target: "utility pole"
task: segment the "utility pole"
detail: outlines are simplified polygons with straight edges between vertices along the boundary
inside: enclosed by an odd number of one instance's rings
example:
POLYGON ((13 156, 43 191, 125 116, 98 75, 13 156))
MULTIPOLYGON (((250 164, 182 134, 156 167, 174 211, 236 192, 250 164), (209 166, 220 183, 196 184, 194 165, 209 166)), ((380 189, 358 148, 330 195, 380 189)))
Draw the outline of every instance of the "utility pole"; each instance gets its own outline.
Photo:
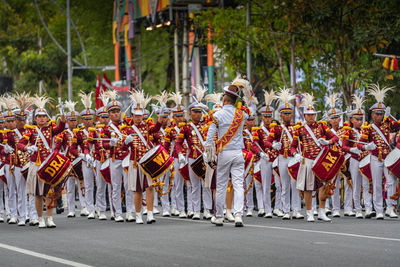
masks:
POLYGON ((180 83, 179 78, 179 64, 178 45, 178 30, 177 25, 175 25, 174 34, 174 61, 175 79, 175 91, 176 93, 179 92, 180 83))
MULTIPOLYGON (((252 62, 251 53, 251 45, 249 40, 247 41, 246 54, 246 64, 247 74, 247 78, 250 82, 251 84, 252 78, 252 71, 251 60, 252 62)), ((251 22, 251 5, 249 0, 248 3, 246 5, 246 25, 247 31, 249 27, 251 22)))
POLYGON ((189 100, 188 81, 189 81, 188 72, 188 38, 187 23, 188 19, 186 14, 184 18, 183 31, 183 36, 182 57, 182 81, 183 101, 183 105, 188 106, 190 101, 189 100))
POLYGON ((70 0, 66 0, 67 4, 66 16, 67 18, 67 47, 68 67, 68 100, 72 101, 72 64, 71 45, 71 38, 70 23, 71 25, 70 16, 70 0))

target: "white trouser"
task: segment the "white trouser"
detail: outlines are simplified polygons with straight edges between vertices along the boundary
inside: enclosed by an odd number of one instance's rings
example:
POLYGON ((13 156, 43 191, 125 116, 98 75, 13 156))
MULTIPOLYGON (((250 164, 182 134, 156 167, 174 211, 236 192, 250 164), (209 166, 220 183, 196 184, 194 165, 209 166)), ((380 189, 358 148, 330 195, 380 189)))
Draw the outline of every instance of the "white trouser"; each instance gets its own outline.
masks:
MULTIPOLYGON (((167 193, 169 188, 171 176, 171 172, 169 171, 168 171, 161 177, 161 181, 164 183, 163 192, 162 190, 163 196, 160 197, 161 203, 162 208, 163 212, 168 211, 170 211, 170 206, 169 195, 165 193, 167 193)), ((173 191, 171 188, 171 192, 173 191)))
POLYGON ((346 177, 344 177, 344 211, 347 212, 353 211, 354 207, 353 205, 352 194, 353 194, 352 183, 350 188, 350 185, 349 185, 346 177))
POLYGON ((280 177, 280 179, 282 187, 281 199, 282 203, 282 209, 284 213, 286 213, 290 212, 290 198, 291 180, 292 180, 289 174, 287 169, 290 158, 284 158, 283 155, 279 155, 278 162, 280 177))
POLYGON ((101 162, 97 160, 95 161, 96 171, 96 205, 100 212, 105 212, 106 210, 106 188, 107 184, 103 178, 102 177, 100 171, 101 166, 101 162))
POLYGON ((252 211, 254 208, 253 191, 253 185, 250 189, 249 186, 252 180, 252 175, 250 174, 248 174, 245 179, 245 187, 244 185, 245 190, 249 189, 248 190, 247 194, 245 195, 246 207, 247 211, 252 211))
POLYGON ((353 198, 355 211, 357 212, 362 210, 361 203, 361 188, 362 186, 364 204, 366 209, 372 209, 371 195, 369 192, 369 183, 368 179, 363 177, 359 170, 359 161, 353 158, 350 158, 350 161, 349 170, 351 174, 353 189, 353 198))
POLYGON ((291 181, 291 207, 293 211, 300 211, 301 209, 301 199, 299 190, 296 187, 296 182, 294 179, 290 179, 291 181))
POLYGON ((6 200, 5 195, 6 186, 1 180, 0 183, 0 215, 1 217, 4 216, 5 212, 5 202, 4 202, 6 200), (4 198, 4 201, 3 200, 4 198))
POLYGON ((244 169, 244 160, 243 155, 241 150, 224 150, 218 154, 217 168, 216 201, 216 217, 224 217, 223 211, 226 200, 226 192, 230 174, 234 191, 234 204, 233 206, 235 215, 243 215, 244 195, 243 181, 244 169))
POLYGON ((26 202, 28 203, 27 208, 27 212, 29 215, 31 221, 33 220, 37 220, 38 218, 38 217, 35 205, 35 199, 34 195, 29 194, 29 200, 26 202))
POLYGON ((202 185, 201 181, 203 181, 195 175, 191 167, 190 166, 194 161, 195 163, 195 159, 193 159, 189 158, 189 173, 191 184, 192 201, 193 207, 193 211, 198 212, 201 210, 201 191, 202 185))
POLYGON ((107 184, 107 187, 109 202, 111 212, 114 212, 112 201, 112 186, 111 184, 107 184))
POLYGON ((376 212, 380 213, 383 212, 383 203, 382 184, 383 174, 386 178, 387 194, 387 198, 386 203, 388 208, 392 208, 395 202, 389 198, 395 193, 395 178, 389 172, 387 168, 383 166, 384 161, 379 161, 377 157, 371 155, 371 170, 373 186, 373 202, 376 212))
MULTIPOLYGON (((110 170, 112 186, 112 204, 114 211, 114 215, 119 217, 122 213, 121 200, 121 196, 122 180, 127 181, 127 174, 124 170, 122 166, 122 160, 115 159, 114 161, 110 160, 110 170)), ((128 190, 125 191, 129 192, 126 195, 126 200, 128 200, 128 194, 130 192, 134 193, 132 191, 128 190)), ((133 201, 133 196, 132 198, 132 203, 133 201)), ((128 210, 128 206, 127 204, 127 208, 128 210)))
POLYGON ((184 194, 183 187, 184 189, 184 180, 179 171, 179 161, 176 157, 174 160, 175 175, 173 183, 173 189, 175 197, 176 203, 176 207, 178 211, 185 211, 184 194))
POLYGON ((8 186, 9 196, 9 201, 10 213, 11 217, 17 217, 21 221, 26 221, 26 183, 21 173, 21 167, 14 167, 13 173, 10 172, 10 165, 6 164, 4 167, 8 186))
POLYGON ((94 172, 92 167, 91 166, 87 166, 86 162, 83 162, 82 165, 83 179, 84 177, 85 193, 86 207, 88 211, 89 212, 94 212, 94 172))
POLYGON ((268 213, 272 212, 271 201, 271 189, 272 169, 272 162, 267 161, 263 159, 260 159, 261 163, 260 167, 261 171, 262 183, 263 201, 265 212, 268 213))
POLYGON ((255 188, 256 192, 257 204, 258 210, 263 209, 264 209, 263 196, 262 185, 258 181, 254 181, 255 188))
POLYGON ((341 177, 339 173, 336 177, 335 187, 336 187, 334 191, 332 197, 331 195, 332 201, 332 211, 340 211, 340 204, 341 198, 340 189, 341 177))
POLYGON ((204 180, 202 180, 202 189, 203 203, 204 209, 209 210, 213 209, 212 208, 212 192, 210 188, 207 188, 206 189, 204 180))
POLYGON ((273 171, 272 173, 273 173, 275 188, 275 197, 274 208, 282 210, 282 199, 281 195, 282 193, 282 189, 281 180, 279 176, 273 171))
POLYGON ((191 183, 187 181, 186 184, 186 192, 187 200, 186 198, 187 204, 187 211, 194 211, 193 202, 192 192, 192 188, 191 183))

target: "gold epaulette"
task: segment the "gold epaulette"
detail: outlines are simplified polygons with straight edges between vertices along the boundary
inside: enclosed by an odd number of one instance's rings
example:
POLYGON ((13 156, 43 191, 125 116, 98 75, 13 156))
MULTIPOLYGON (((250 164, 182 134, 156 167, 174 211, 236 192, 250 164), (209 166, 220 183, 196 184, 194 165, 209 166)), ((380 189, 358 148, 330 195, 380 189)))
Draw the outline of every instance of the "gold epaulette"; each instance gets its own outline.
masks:
POLYGON ((7 134, 8 133, 12 131, 9 129, 4 129, 3 132, 3 134, 7 134))
POLYGON ((276 124, 278 123, 274 122, 270 124, 270 128, 272 128, 278 125, 276 124))
POLYGON ((350 130, 353 129, 349 126, 343 126, 343 130, 350 130))
POLYGON ((171 128, 169 127, 164 130, 166 134, 169 134, 171 132, 171 128))
POLYGON ((367 123, 369 122, 365 122, 362 126, 361 128, 364 129, 368 129, 372 126, 367 123))
POLYGON ((24 129, 35 129, 35 126, 33 125, 25 124, 24 127, 24 129))
POLYGON ((183 133, 179 133, 178 136, 178 138, 184 138, 184 137, 183 133))
POLYGON ((121 131, 127 127, 127 125, 123 124, 125 125, 121 125, 119 128, 120 132, 121 131))
POLYGON ((253 132, 256 131, 260 130, 260 127, 252 127, 251 131, 253 132))
POLYGON ((186 123, 184 122, 180 122, 178 125, 179 129, 180 128, 186 125, 186 123))
POLYGON ((51 120, 47 123, 50 125, 56 124, 55 123, 55 121, 53 120, 51 120))
POLYGON ((97 123, 96 128, 103 128, 106 126, 103 124, 98 124, 97 123))
POLYGON ((319 122, 325 125, 327 125, 327 122, 324 120, 323 120, 319 121, 319 122))
POLYGON ((96 127, 90 127, 89 126, 88 131, 92 132, 96 132, 97 131, 96 127))
POLYGON ((72 130, 74 132, 72 133, 76 133, 80 131, 80 128, 76 128, 72 130))
POLYGON ((293 126, 293 128, 294 130, 298 130, 302 125, 301 124, 297 124, 293 126))

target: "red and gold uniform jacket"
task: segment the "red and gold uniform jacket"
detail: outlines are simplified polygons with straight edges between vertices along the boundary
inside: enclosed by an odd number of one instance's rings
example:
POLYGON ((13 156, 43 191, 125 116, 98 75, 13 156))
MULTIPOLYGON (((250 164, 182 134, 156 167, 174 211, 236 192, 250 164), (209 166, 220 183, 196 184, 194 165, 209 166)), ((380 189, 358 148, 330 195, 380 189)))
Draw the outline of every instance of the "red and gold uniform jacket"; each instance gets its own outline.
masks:
MULTIPOLYGON (((360 142, 364 142, 368 143, 370 142, 374 142, 376 146, 375 150, 371 151, 372 155, 378 157, 379 160, 384 160, 391 150, 390 146, 386 142, 390 143, 390 139, 389 135, 392 131, 400 129, 400 123, 389 118, 385 117, 383 121, 378 125, 376 125, 378 129, 382 132, 386 141, 382 138, 374 128, 372 124, 365 123, 362 127, 361 134, 360 142)), ((365 144, 358 144, 358 148, 361 149, 365 144)))
POLYGON ((332 128, 330 128, 331 132, 336 136, 338 137, 338 141, 330 146, 331 149, 335 151, 339 151, 342 155, 345 155, 347 153, 342 149, 343 143, 343 136, 345 132, 345 128, 344 130, 343 127, 340 127, 336 130, 335 130, 332 128))
POLYGON ((192 122, 188 123, 184 123, 180 124, 180 128, 178 136, 176 140, 175 147, 176 145, 176 153, 179 154, 183 150, 183 146, 185 139, 187 143, 187 144, 190 149, 189 150, 189 158, 194 159, 201 155, 204 150, 201 140, 199 139, 202 138, 203 140, 202 141, 205 142, 204 135, 202 129, 204 124, 200 122, 196 124, 192 122), (200 137, 199 136, 194 129, 193 126, 195 126, 198 131, 200 135, 200 137))
MULTIPOLYGON (((128 155, 129 151, 129 146, 125 145, 125 137, 120 138, 111 125, 108 125, 104 127, 104 136, 105 138, 109 138, 113 137, 118 138, 118 142, 113 146, 112 147, 109 145, 109 141, 105 141, 103 142, 103 146, 105 149, 110 151, 110 156, 113 160, 115 159, 122 160, 128 155)), ((125 134, 126 130, 123 129, 127 127, 127 125, 121 122, 116 123, 112 122, 111 123, 122 133, 120 134, 125 134)))
POLYGON ((281 142, 281 148, 278 153, 284 157, 285 158, 287 158, 290 154, 290 149, 291 143, 293 140, 294 133, 296 128, 300 127, 301 124, 297 124, 297 126, 290 124, 286 126, 285 126, 287 130, 283 130, 285 129, 280 125, 278 125, 274 123, 271 124, 271 129, 270 133, 265 142, 265 146, 272 149, 272 145, 274 141, 277 142, 281 142), (289 136, 288 134, 287 132, 289 132, 289 136))
POLYGON ((20 149, 19 150, 17 145, 19 141, 23 136, 25 132, 24 128, 20 129, 6 130, 5 129, 3 139, 4 137, 3 143, 6 144, 6 143, 14 149, 14 152, 9 154, 5 154, 4 152, 4 148, 2 146, 2 150, 1 153, 5 155, 4 160, 4 164, 8 164, 13 165, 17 167, 22 167, 29 162, 29 154, 20 149))
POLYGON ((269 161, 272 162, 277 158, 278 154, 279 151, 267 147, 266 142, 270 133, 272 129, 277 124, 272 123, 271 124, 267 126, 253 127, 252 131, 253 137, 252 151, 257 155, 261 152, 265 152, 268 156, 269 157, 269 161), (262 151, 260 149, 261 147, 262 151))
POLYGON ((78 147, 76 145, 77 141, 75 137, 74 131, 75 129, 71 130, 69 129, 65 129, 65 130, 56 136, 55 141, 55 146, 53 150, 58 151, 66 156, 71 162, 75 160, 79 153, 78 147))
MULTIPOLYGON (((166 136, 165 137, 165 144, 164 148, 168 151, 173 158, 178 158, 178 154, 177 149, 176 142, 178 138, 179 131, 180 131, 179 127, 175 125, 171 125, 165 129, 166 136)), ((186 156, 188 149, 188 145, 187 147, 186 142, 183 142, 180 153, 181 153, 185 156, 186 156)), ((181 125, 187 124, 185 123, 181 123, 181 125)))
POLYGON ((52 153, 53 137, 59 134, 64 130, 65 126, 64 122, 60 121, 58 125, 51 121, 49 124, 39 129, 38 127, 29 125, 25 126, 26 130, 23 136, 19 141, 17 146, 20 150, 24 151, 26 146, 29 144, 38 146, 38 151, 34 152, 30 157, 31 162, 36 162, 37 165, 39 165, 52 153), (41 131, 49 147, 47 147, 40 136, 39 136, 37 131, 41 131))
POLYGON ((347 153, 351 153, 351 157, 356 160, 359 161, 365 157, 369 152, 370 151, 362 151, 360 155, 356 155, 356 154, 350 152, 350 148, 354 147, 358 147, 357 146, 358 143, 351 141, 359 141, 361 137, 361 129, 355 129, 348 126, 343 126, 344 132, 342 136, 342 150, 347 153))
POLYGON ((89 131, 89 142, 93 147, 93 155, 94 159, 99 161, 102 163, 106 160, 109 154, 109 150, 105 149, 104 144, 102 144, 106 141, 100 140, 95 140, 93 139, 102 138, 106 138, 104 131, 104 129, 105 125, 98 124, 95 128, 90 128, 89 131))
MULTIPOLYGON (((313 160, 317 157, 323 146, 319 147, 314 141, 312 137, 308 132, 305 127, 305 125, 301 125, 294 133, 293 140, 291 144, 291 155, 294 155, 298 150, 299 140, 301 145, 300 150, 302 153, 303 157, 313 160)), ((317 139, 326 137, 327 140, 333 140, 333 142, 338 142, 339 138, 331 132, 329 128, 325 124, 321 122, 315 122, 310 125, 308 125, 313 133, 317 139)))

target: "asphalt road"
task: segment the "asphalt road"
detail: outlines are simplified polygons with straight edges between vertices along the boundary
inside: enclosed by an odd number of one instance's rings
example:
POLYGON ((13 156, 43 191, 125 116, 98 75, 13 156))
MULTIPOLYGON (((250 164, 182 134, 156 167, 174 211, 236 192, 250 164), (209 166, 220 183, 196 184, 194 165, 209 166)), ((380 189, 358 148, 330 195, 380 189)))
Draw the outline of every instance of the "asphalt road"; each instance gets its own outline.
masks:
POLYGON ((269 219, 254 217, 244 219, 245 227, 236 229, 233 224, 227 223, 222 227, 216 227, 208 221, 194 221, 187 219, 156 217, 157 223, 150 225, 137 225, 133 223, 116 223, 112 221, 89 220, 84 217, 68 218, 64 214, 55 216, 56 229, 40 229, 31 226, 19 227, 15 225, 0 224, 0 266, 63 266, 68 265, 79 266, 83 264, 95 266, 284 266, 400 266, 400 219, 386 219, 380 222, 374 219, 362 220, 348 217, 336 219, 331 223, 318 222, 308 223, 303 220, 282 221, 278 218, 269 219))

